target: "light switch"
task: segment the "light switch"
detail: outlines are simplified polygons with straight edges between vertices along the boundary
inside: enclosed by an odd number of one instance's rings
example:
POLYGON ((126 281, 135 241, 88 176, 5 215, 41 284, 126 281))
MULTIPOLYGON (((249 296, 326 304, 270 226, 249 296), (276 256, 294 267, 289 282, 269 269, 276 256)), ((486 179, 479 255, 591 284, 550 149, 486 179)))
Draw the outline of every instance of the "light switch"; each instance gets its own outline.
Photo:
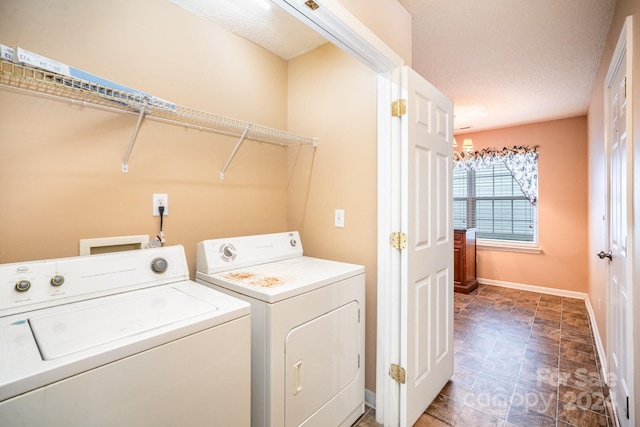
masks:
POLYGON ((335 227, 344 228, 345 213, 344 210, 340 209, 336 209, 335 212, 334 225, 335 227))

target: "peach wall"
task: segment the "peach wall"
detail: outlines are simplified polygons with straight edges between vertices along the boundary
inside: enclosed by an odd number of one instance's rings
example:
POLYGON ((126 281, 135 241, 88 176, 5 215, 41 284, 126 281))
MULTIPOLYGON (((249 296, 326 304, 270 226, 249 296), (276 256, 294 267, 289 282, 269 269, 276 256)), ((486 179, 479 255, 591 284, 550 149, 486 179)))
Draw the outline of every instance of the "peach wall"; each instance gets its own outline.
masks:
MULTIPOLYGON (((634 272, 640 272, 640 227, 636 226, 640 223, 640 175, 639 171, 640 158, 640 76, 640 3, 636 0, 618 0, 613 19, 592 91, 588 116, 589 160, 589 253, 592 254, 589 258, 588 297, 595 308, 598 301, 603 300, 602 310, 595 309, 596 326, 606 350, 607 343, 607 317, 605 301, 607 300, 607 265, 593 255, 607 247, 606 234, 606 224, 602 217, 606 211, 605 187, 604 140, 605 125, 604 120, 604 90, 605 80, 625 18, 634 14, 633 38, 629 52, 633 57, 632 92, 627 96, 632 98, 633 107, 632 118, 634 132, 632 141, 634 155, 633 190, 633 214, 634 234, 628 238, 633 243, 632 254, 634 272)), ((628 325, 627 341, 632 347, 632 372, 637 379, 640 369, 640 334, 637 325, 628 325)), ((630 393, 635 402, 634 412, 637 423, 639 418, 637 411, 640 406, 640 381, 635 380, 635 388, 630 393)), ((640 307, 640 293, 636 288, 631 291, 633 307, 640 307)), ((631 285, 639 282, 637 278, 630 280, 631 285)), ((637 322, 638 314, 634 316, 637 322)))
POLYGON ((518 145, 539 145, 539 187, 538 202, 539 244, 542 254, 530 254, 489 250, 478 250, 477 274, 479 278, 579 292, 587 292, 587 244, 588 240, 587 183, 587 122, 585 116, 460 135, 456 138, 460 143, 463 138, 472 138, 476 150, 518 145))
MULTIPOLYGON (((274 145, 245 141, 222 181, 218 176, 237 139, 150 121, 143 122, 130 161, 128 174, 119 170, 137 118, 133 115, 101 111, 0 89, 0 237, 0 262, 78 255, 78 239, 85 238, 157 233, 159 220, 151 215, 152 193, 168 193, 170 214, 163 223, 168 244, 183 244, 192 274, 195 269, 195 243, 206 238, 287 231, 287 149, 274 145)), ((287 63, 263 49, 199 19, 168 2, 150 0, 97 2, 78 0, 0 1, 0 44, 20 46, 112 80, 183 105, 287 130, 287 63)))
POLYGON ((377 234, 377 192, 376 73, 334 46, 327 44, 312 52, 291 61, 289 67, 289 121, 291 130, 305 135, 315 130, 320 139, 317 149, 290 150, 290 173, 288 207, 289 228, 300 230, 306 255, 365 265, 366 277, 366 312, 365 316, 366 336, 365 385, 368 390, 375 391, 376 346, 377 234), (334 209, 345 209, 345 228, 334 228, 334 209))

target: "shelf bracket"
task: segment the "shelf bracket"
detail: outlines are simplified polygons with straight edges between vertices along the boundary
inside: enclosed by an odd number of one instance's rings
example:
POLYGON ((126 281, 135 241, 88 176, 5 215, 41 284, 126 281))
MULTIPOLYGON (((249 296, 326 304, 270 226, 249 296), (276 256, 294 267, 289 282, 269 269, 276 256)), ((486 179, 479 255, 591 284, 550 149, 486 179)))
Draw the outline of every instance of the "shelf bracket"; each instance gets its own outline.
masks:
POLYGON ((128 162, 133 149, 138 132, 146 111, 146 102, 140 109, 137 122, 132 135, 127 151, 123 160, 122 167, 122 172, 128 172, 128 162))
POLYGON ((248 124, 237 143, 236 144, 229 158, 222 169, 220 173, 220 179, 224 181, 225 175, 225 173, 228 167, 235 156, 239 148, 246 136, 249 130, 250 130, 251 124, 248 124))

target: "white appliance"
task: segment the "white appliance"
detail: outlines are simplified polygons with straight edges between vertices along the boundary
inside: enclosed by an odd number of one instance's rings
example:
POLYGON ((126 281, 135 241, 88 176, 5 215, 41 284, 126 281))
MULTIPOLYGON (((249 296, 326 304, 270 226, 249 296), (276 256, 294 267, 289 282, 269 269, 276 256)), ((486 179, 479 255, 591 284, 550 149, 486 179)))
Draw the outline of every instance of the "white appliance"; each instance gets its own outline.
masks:
POLYGON ((319 426, 323 427, 350 426, 364 411, 364 312, 365 306, 364 267, 356 265, 303 256, 303 249, 298 232, 280 233, 209 240, 198 243, 196 281, 252 303, 252 426, 288 427, 293 426, 319 426))
POLYGON ((184 250, 180 245, 170 247, 0 265, 0 426, 110 426, 248 426, 250 422, 250 304, 190 281, 184 250))

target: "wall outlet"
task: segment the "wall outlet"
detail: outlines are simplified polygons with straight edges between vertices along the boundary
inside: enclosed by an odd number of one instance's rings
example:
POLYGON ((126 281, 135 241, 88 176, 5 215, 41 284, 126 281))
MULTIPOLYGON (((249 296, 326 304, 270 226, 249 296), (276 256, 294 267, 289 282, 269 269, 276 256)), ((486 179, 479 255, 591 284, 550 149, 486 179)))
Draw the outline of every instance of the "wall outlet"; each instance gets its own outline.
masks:
POLYGON ((153 194, 153 216, 158 216, 160 215, 159 210, 159 206, 164 206, 164 208, 163 217, 168 215, 168 195, 166 194, 153 194))
POLYGON ((335 211, 334 224, 335 227, 344 228, 344 220, 345 214, 344 210, 340 209, 336 209, 335 211))

